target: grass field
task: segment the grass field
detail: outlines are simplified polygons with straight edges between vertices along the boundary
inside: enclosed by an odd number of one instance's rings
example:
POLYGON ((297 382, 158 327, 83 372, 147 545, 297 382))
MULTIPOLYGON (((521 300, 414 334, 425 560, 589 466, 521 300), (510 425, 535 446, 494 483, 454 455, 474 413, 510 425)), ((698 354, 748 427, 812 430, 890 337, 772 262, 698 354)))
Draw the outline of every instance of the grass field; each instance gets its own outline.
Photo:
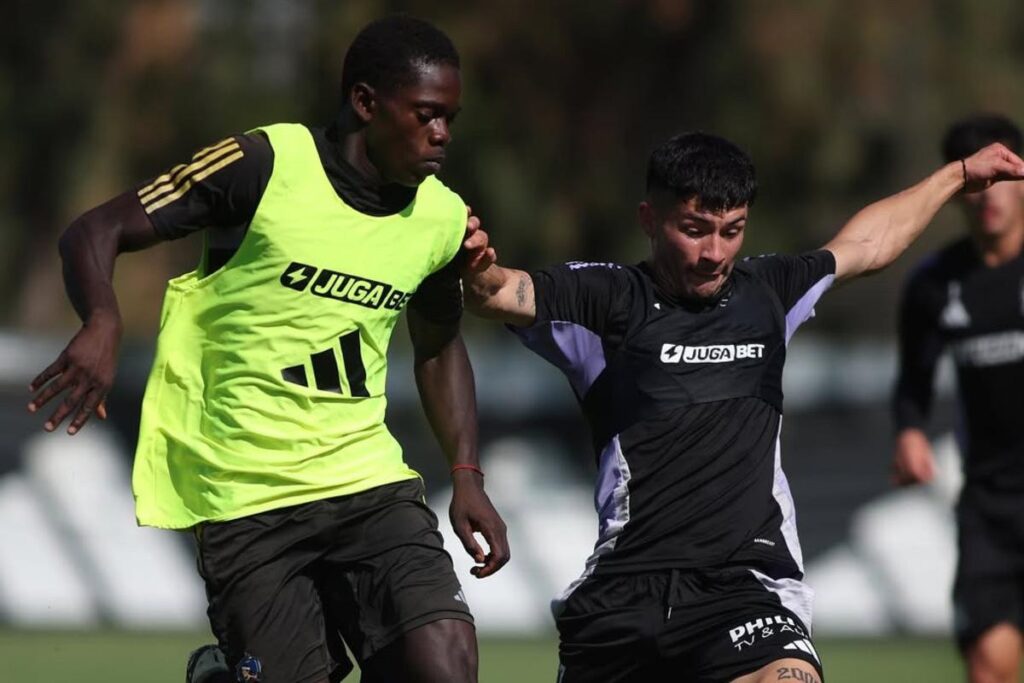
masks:
MULTIPOLYGON (((32 632, 0 630, 0 683, 182 683, 186 655, 192 648, 210 640, 201 633, 139 634, 111 631, 89 632, 32 632)), ((904 683, 960 683, 963 679, 962 668, 952 644, 943 640, 899 639, 871 640, 823 640, 816 643, 824 661, 829 683, 859 683, 865 681, 904 683)), ((556 662, 554 638, 528 640, 486 639, 481 642, 481 683, 553 683, 556 662)))

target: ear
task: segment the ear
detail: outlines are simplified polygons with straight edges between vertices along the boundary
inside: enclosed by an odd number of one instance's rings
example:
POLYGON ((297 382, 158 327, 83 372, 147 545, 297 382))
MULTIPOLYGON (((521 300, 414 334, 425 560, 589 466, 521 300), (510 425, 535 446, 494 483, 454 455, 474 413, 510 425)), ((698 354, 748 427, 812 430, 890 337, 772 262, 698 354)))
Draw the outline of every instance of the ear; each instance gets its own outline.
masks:
POLYGON ((349 96, 350 106, 356 115, 363 124, 368 124, 372 119, 376 110, 376 96, 375 89, 371 86, 363 82, 357 82, 351 89, 349 96))
POLYGON ((654 207, 648 201, 644 200, 638 205, 638 219, 641 227, 648 238, 653 239, 657 229, 657 213, 654 207))

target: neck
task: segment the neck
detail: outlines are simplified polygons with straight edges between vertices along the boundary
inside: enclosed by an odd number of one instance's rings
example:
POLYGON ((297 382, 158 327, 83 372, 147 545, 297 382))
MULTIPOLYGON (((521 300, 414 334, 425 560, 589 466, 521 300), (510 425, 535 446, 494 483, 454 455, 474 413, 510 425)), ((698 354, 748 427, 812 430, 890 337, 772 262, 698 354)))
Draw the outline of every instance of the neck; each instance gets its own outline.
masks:
POLYGON ((989 267, 996 267, 1004 264, 1016 258, 1020 255, 1024 246, 1024 222, 999 235, 994 236, 974 235, 973 240, 983 262, 989 267))
POLYGON ((338 145, 342 159, 362 174, 371 185, 381 186, 387 184, 377 167, 371 160, 365 134, 366 127, 360 122, 350 108, 345 107, 336 121, 337 139, 333 142, 338 145))
POLYGON ((699 307, 703 307, 712 304, 718 300, 724 288, 728 286, 728 277, 724 280, 722 286, 713 295, 706 297, 698 297, 688 294, 678 283, 678 279, 669 266, 660 263, 652 257, 647 261, 655 283, 659 290, 675 300, 699 307))
POLYGON ((657 260, 652 257, 648 261, 655 282, 658 288, 672 297, 680 299, 685 298, 682 292, 680 292, 675 283, 675 279, 669 271, 667 267, 665 267, 657 260))

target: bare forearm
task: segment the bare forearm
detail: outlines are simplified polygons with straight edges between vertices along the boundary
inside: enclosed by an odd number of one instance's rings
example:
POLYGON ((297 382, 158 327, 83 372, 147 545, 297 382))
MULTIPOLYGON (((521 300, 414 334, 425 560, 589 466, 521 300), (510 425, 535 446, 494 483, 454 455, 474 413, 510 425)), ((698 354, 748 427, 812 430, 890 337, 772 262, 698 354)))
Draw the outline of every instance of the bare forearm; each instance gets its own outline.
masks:
POLYGON ((855 215, 826 247, 837 256, 837 277, 851 277, 880 270, 895 261, 923 231, 941 207, 963 187, 963 172, 959 161, 947 165, 913 187, 869 205, 855 215))
POLYGON ((99 315, 119 320, 119 310, 113 286, 113 277, 115 261, 119 253, 145 248, 160 241, 133 193, 125 193, 84 214, 74 221, 62 235, 58 246, 63 264, 63 274, 66 291, 73 306, 84 323, 99 315))
POLYGON ((93 229, 88 223, 80 219, 71 225, 61 237, 59 248, 63 265, 63 276, 66 292, 80 319, 86 323, 95 315, 105 315, 119 320, 119 309, 112 283, 116 250, 116 242, 110 235, 93 229))
POLYGON ((524 271, 492 265, 485 271, 464 280, 464 292, 467 309, 481 317, 496 319, 516 325, 525 326, 533 324, 536 314, 533 282, 530 275, 524 271))
POLYGON ((477 413, 473 373, 465 346, 460 336, 456 336, 435 355, 427 357, 417 357, 415 364, 415 375, 421 401, 428 421, 450 465, 463 464, 478 466, 477 441, 477 413))
POLYGON ((470 572, 479 578, 491 575, 508 561, 509 551, 505 526, 484 492, 484 477, 478 463, 476 402, 473 375, 466 348, 458 331, 458 323, 435 323, 425 318, 414 309, 408 311, 410 333, 415 353, 415 374, 422 404, 433 431, 453 469, 451 478, 453 488, 450 516, 452 527, 465 549, 479 565, 470 572), (490 550, 486 554, 474 536, 474 532, 481 532, 490 550))

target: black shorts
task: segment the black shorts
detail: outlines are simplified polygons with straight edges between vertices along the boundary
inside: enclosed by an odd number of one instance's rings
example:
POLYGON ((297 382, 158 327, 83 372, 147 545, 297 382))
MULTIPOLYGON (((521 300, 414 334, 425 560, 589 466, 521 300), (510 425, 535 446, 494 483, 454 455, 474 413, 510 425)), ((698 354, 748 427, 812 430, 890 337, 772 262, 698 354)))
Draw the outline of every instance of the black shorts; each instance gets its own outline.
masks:
POLYGON ((985 631, 1002 622, 1012 623, 1024 631, 1024 507, 1020 496, 995 495, 968 487, 964 491, 957 509, 959 555, 953 592, 955 634, 961 649, 969 646, 985 631))
POLYGON ((261 661, 266 683, 301 683, 325 678, 339 682, 351 669, 342 640, 362 663, 413 628, 442 619, 472 620, 449 556, 443 548, 436 517, 423 501, 423 484, 419 479, 383 486, 360 493, 266 512, 228 522, 204 523, 196 528, 199 571, 205 582, 212 630, 232 666, 247 653, 261 661))
POLYGON ((558 683, 677 683, 681 681, 705 683, 730 681, 779 659, 796 658, 810 663, 823 681, 822 669, 806 626, 795 613, 784 607, 777 594, 767 589, 746 567, 705 570, 678 570, 638 574, 589 577, 569 595, 556 618, 560 639, 560 665, 558 683))

